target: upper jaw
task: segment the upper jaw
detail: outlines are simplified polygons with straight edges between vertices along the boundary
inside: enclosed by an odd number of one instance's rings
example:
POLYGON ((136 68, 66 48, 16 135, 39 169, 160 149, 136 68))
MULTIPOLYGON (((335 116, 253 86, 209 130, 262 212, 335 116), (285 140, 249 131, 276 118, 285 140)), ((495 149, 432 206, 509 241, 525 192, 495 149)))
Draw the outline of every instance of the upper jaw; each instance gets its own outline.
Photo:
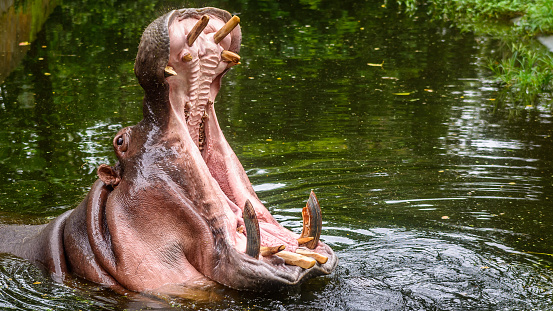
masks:
POLYGON ((231 18, 220 10, 212 9, 205 9, 201 10, 180 10, 174 12, 168 22, 168 30, 170 41, 170 53, 166 68, 167 81, 169 85, 169 99, 172 111, 183 123, 187 125, 189 134, 196 145, 201 149, 205 134, 201 128, 209 117, 207 113, 209 107, 214 101, 220 88, 220 80, 233 63, 226 55, 229 53, 238 57, 238 46, 235 41, 240 41, 240 30, 236 21, 237 17, 231 18), (221 32, 229 24, 234 27, 227 30, 228 34, 222 37, 221 32), (230 51, 231 47, 235 51, 230 51))
MULTIPOLYGON (((208 168, 213 179, 220 185, 226 183, 239 185, 237 194, 219 189, 227 199, 227 204, 222 204, 225 208, 226 219, 232 219, 226 223, 225 243, 229 246, 223 257, 219 256, 219 260, 227 262, 231 269, 222 269, 216 273, 208 271, 206 275, 227 286, 239 289, 256 289, 257 284, 274 285, 293 285, 308 277, 330 273, 336 265, 337 258, 329 247, 321 243, 315 243, 315 250, 329 258, 327 263, 319 263, 308 269, 286 265, 280 257, 265 258, 260 254, 249 255, 244 253, 248 247, 243 234, 235 232, 244 222, 242 215, 244 200, 239 201, 237 197, 248 197, 252 200, 261 222, 261 232, 259 240, 264 239, 259 246, 276 246, 280 243, 286 246, 287 250, 295 251, 298 246, 297 236, 277 224, 255 195, 244 190, 248 187, 230 179, 235 176, 221 176, 212 170, 216 161, 212 160, 219 156, 226 167, 235 167, 245 176, 243 169, 225 140, 217 124, 213 106, 213 102, 220 88, 220 80, 227 70, 239 61, 238 51, 240 40, 240 29, 237 25, 230 33, 219 41, 217 34, 232 18, 225 11, 209 8, 201 10, 180 10, 171 12, 165 19, 167 35, 170 39, 163 74, 163 81, 156 84, 166 87, 167 101, 162 100, 158 102, 167 107, 167 111, 157 116, 161 120, 169 120, 169 129, 181 128, 176 135, 183 134, 187 146, 196 145, 201 152, 205 141, 212 140, 209 144, 224 144, 211 148, 209 154, 202 152, 203 160, 195 160, 199 168, 208 168), (205 28, 198 32, 194 42, 190 42, 190 35, 205 14, 209 16, 209 22, 205 28), (271 232, 282 232, 285 237, 280 239, 271 236, 271 232), (259 281, 260 271, 265 272, 263 281, 259 281), (252 271, 252 264, 257 268, 252 271), (269 240, 281 242, 266 242, 269 240)), ((195 155, 198 151, 187 149, 195 155)), ((226 265, 216 265, 222 267, 226 265)))

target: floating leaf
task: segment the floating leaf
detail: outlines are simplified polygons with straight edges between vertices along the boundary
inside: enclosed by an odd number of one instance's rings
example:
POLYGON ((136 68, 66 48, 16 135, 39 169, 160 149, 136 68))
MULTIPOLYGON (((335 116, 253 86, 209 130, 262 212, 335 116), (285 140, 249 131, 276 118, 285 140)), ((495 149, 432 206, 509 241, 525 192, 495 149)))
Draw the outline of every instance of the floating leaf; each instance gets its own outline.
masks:
POLYGON ((393 95, 404 96, 410 95, 412 93, 406 92, 404 93, 392 93, 393 95))
POLYGON ((379 64, 377 63, 367 63, 368 66, 379 67, 383 67, 384 61, 383 62, 379 64))

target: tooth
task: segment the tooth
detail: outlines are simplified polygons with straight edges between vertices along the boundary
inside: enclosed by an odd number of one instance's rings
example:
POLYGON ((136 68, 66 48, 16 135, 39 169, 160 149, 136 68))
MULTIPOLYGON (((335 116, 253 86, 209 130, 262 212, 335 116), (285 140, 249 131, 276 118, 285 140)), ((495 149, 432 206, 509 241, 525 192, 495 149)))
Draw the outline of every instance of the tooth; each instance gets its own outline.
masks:
POLYGON ((243 213, 244 224, 246 229, 247 237, 246 252, 250 257, 258 258, 260 253, 260 236, 259 225, 254 209, 249 200, 246 201, 243 213))
POLYGON ((177 74, 177 73, 171 66, 167 65, 165 68, 165 72, 166 76, 176 76, 177 74))
POLYGON ((298 245, 306 244, 306 243, 311 241, 315 238, 313 237, 309 237, 301 238, 301 237, 297 239, 298 243, 298 245))
POLYGON ((306 206, 302 209, 303 225, 303 229, 300 238, 314 237, 311 241, 305 243, 307 248, 314 249, 317 245, 319 240, 322 227, 322 221, 321 210, 317 199, 313 191, 311 191, 309 199, 306 206))
POLYGON ((326 263, 328 261, 328 257, 312 251, 305 249, 298 248, 297 250, 296 248, 296 253, 302 255, 313 258, 314 259, 319 263, 322 264, 326 263))
POLYGON ((237 16, 233 16, 220 30, 216 32, 214 36, 214 40, 217 45, 221 40, 222 40, 239 24, 240 20, 241 19, 237 16))
POLYGON ((227 68, 240 64, 240 57, 238 54, 225 50, 221 53, 221 60, 228 63, 227 68))
POLYGON ((275 254, 284 250, 285 249, 285 245, 280 245, 278 246, 268 247, 264 246, 260 248, 260 253, 263 257, 267 257, 275 254))
POLYGON ((192 60, 193 58, 191 54, 190 53, 186 53, 188 54, 183 55, 181 59, 182 62, 188 62, 192 60))
POLYGON ((192 45, 208 24, 210 18, 206 15, 203 15, 200 19, 194 26, 190 32, 187 36, 187 40, 188 46, 192 46, 192 45))
POLYGON ((276 254, 276 256, 278 256, 284 259, 286 264, 298 266, 302 268, 307 269, 311 268, 316 264, 316 260, 312 258, 308 257, 302 255, 287 251, 282 251, 276 254))
POLYGON ((230 51, 224 50, 221 54, 221 56, 222 60, 226 62, 230 62, 238 64, 240 61, 240 56, 237 54, 230 51))
POLYGON ((185 105, 184 110, 185 120, 188 121, 190 115, 190 111, 192 107, 191 103, 190 102, 186 102, 185 105))

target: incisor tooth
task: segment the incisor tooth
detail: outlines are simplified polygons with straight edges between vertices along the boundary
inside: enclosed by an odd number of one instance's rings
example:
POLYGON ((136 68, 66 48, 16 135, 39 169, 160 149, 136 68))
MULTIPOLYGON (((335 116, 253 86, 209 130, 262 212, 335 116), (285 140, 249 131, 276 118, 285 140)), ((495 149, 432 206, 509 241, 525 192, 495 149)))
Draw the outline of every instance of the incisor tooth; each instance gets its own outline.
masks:
POLYGON ((239 55, 235 53, 230 51, 224 50, 225 51, 221 52, 221 57, 223 61, 228 62, 239 63, 240 61, 240 57, 239 55))
POLYGON ((227 68, 229 68, 238 64, 240 64, 240 56, 237 54, 230 51, 224 50, 221 54, 221 60, 228 63, 227 68))
POLYGON ((187 40, 188 46, 192 46, 192 45, 208 24, 210 18, 206 15, 203 15, 200 19, 194 26, 190 32, 187 36, 187 40))
POLYGON ((319 263, 322 264, 326 263, 328 261, 328 257, 312 251, 305 249, 298 248, 297 250, 296 248, 296 253, 302 255, 313 258, 314 259, 319 263))
POLYGON ((221 41, 239 24, 240 20, 241 19, 237 16, 233 16, 219 31, 217 31, 213 38, 214 38, 215 43, 217 44, 221 41))
POLYGON ((270 247, 262 246, 260 249, 260 253, 263 257, 267 257, 275 254, 285 249, 285 245, 278 245, 280 246, 276 246, 270 247))
POLYGON ((281 252, 274 254, 284 259, 286 264, 298 266, 302 268, 307 269, 311 268, 316 264, 316 260, 312 258, 308 257, 302 255, 287 251, 281 251, 281 252))
POLYGON ((306 243, 311 241, 315 238, 313 237, 307 237, 301 238, 301 237, 297 239, 298 243, 298 245, 306 244, 306 243))

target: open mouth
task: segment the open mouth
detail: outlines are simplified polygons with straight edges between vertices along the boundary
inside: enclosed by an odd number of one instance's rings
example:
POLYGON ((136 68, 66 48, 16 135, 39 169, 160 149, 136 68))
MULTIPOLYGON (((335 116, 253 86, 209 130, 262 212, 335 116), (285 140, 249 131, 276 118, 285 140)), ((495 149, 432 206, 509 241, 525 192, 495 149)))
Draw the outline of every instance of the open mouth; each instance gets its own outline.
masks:
MULTIPOLYGON (((208 8, 176 10, 169 14, 166 20, 170 47, 168 59, 164 67, 164 78, 169 87, 168 97, 170 105, 167 111, 170 116, 169 134, 183 138, 174 140, 186 145, 191 154, 200 153, 198 167, 207 168, 209 177, 215 182, 219 199, 223 200, 225 241, 239 255, 236 260, 243 266, 251 265, 263 267, 253 274, 258 276, 263 273, 272 274, 273 282, 264 283, 296 284, 308 277, 331 273, 337 263, 337 259, 330 247, 319 241, 322 226, 321 211, 315 194, 311 192, 307 204, 303 209, 303 232, 298 235, 280 225, 257 197, 242 166, 220 129, 215 112, 214 102, 221 85, 221 79, 230 68, 241 63, 239 53, 241 37, 239 18, 219 9, 208 8)), ((233 286, 215 277, 218 282, 234 287, 251 287, 247 286, 233 286)), ((258 268, 244 268, 245 274, 250 270, 258 268)))

